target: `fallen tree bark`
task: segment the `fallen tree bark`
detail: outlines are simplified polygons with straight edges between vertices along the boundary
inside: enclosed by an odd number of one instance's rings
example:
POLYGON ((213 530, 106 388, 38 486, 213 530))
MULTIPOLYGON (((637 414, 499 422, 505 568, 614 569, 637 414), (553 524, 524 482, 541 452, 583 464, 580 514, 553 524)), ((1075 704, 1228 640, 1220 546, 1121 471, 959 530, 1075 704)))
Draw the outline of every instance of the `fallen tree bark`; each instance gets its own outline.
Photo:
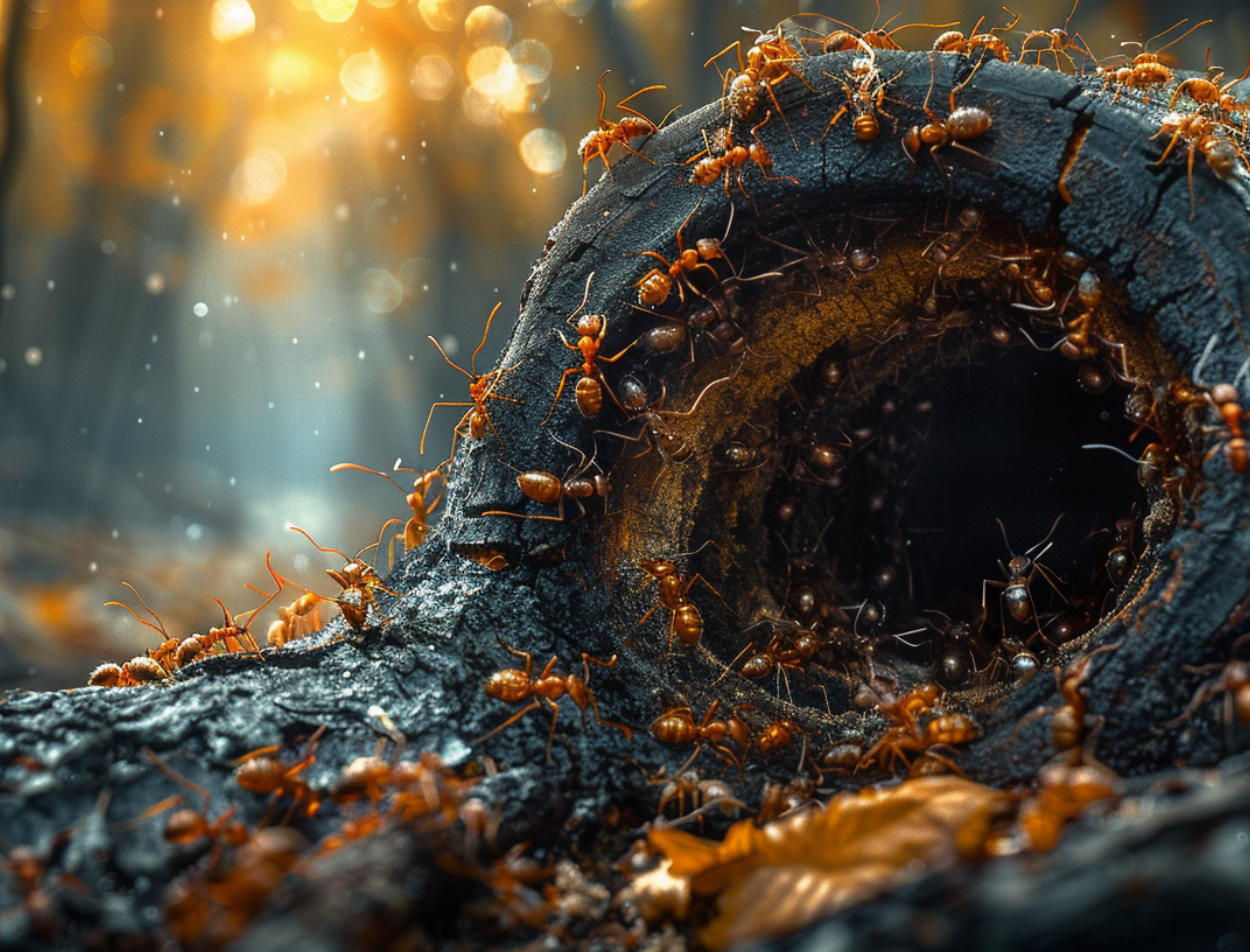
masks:
MULTIPOLYGON (((907 509, 920 445, 881 408, 939 399, 952 378, 1005 336, 1025 352, 1040 332, 1072 340, 1068 306, 1093 316, 1092 363, 1146 400, 1141 420, 1156 433, 1126 586, 1111 585, 1101 562, 1072 634, 1055 634, 1077 607, 1032 612, 1041 639, 1012 649, 1026 634, 983 591, 980 642, 966 657, 993 667, 949 680, 949 705, 980 724, 956 762, 971 777, 996 787, 1030 782, 1055 752, 1036 708, 1064 705, 1053 680, 1009 665, 1057 666, 1107 644, 1083 683, 1091 712, 1105 718, 1097 756, 1126 776, 1166 775, 1176 764, 1215 765, 1226 752, 1209 707, 1170 730, 1202 679, 1181 666, 1223 661, 1244 620, 1250 495, 1219 449, 1209 385, 1238 382, 1245 357, 1239 303, 1250 299, 1246 170, 1223 182, 1198 162, 1191 184, 1183 161, 1157 164, 1162 106, 1048 70, 947 56, 879 53, 876 60, 901 127, 928 122, 922 103, 984 107, 994 122, 986 135, 909 156, 888 131, 869 143, 827 123, 844 103, 853 51, 806 61, 805 84, 790 79, 745 122, 712 104, 660 131, 565 214, 532 272, 491 392, 520 401, 486 400, 491 420, 481 439, 461 438, 449 465, 446 512, 426 542, 406 558, 363 628, 338 623, 281 651, 213 658, 182 670, 171 685, 10 696, 0 708, 0 812, 8 845, 31 844, 86 887, 81 902, 57 894, 55 933, 103 943, 122 935, 157 944, 165 886, 195 859, 164 841, 158 822, 129 822, 180 789, 143 754, 146 747, 210 795, 213 816, 229 808, 255 824, 268 804, 234 782, 235 758, 277 743, 294 764, 307 738, 325 729, 301 780, 322 791, 388 733, 380 708, 414 750, 437 752, 451 766, 488 753, 502 769, 473 789, 502 820, 502 842, 590 850, 606 864, 627 840, 622 830, 653 812, 655 792, 638 766, 681 762, 645 728, 663 713, 688 706, 695 723, 712 704, 739 711, 754 736, 785 720, 795 736, 777 755, 725 747, 758 780, 791 778, 810 752, 852 736, 867 748, 891 723, 862 702, 862 686, 887 684, 901 695, 936 676, 929 658, 896 639, 905 627, 863 621, 869 603, 909 623, 952 605, 945 595, 923 605, 901 581, 872 587, 882 571, 909 566, 907 509), (538 714, 474 745, 515 711, 482 693, 491 673, 517 664, 501 643, 534 657, 618 659, 614 667, 589 669, 600 713, 635 733, 576 723, 569 704, 550 738, 538 714), (593 457, 613 484, 605 508, 578 519, 513 519, 499 513, 553 516, 519 494, 514 469, 562 475, 578 456, 593 457), (556 383, 576 360, 556 334, 582 306, 607 318, 605 356, 638 341, 604 371, 610 398, 591 420, 556 383), (747 626, 783 617, 775 631, 814 630, 831 638, 810 664, 788 661, 786 693, 741 676, 741 657, 766 643, 747 626), (678 273, 668 300, 652 309, 632 305, 656 254, 673 257, 680 229, 687 249, 699 238, 721 238, 728 265, 678 273), (658 604, 640 560, 673 561, 680 599, 705 615, 701 640, 676 630, 672 606, 658 604), (705 148, 727 169, 708 186, 691 183, 692 159, 705 148), (773 165, 730 164, 733 146, 765 145, 773 165), (677 347, 645 337, 657 326, 682 329, 677 347), (1096 303, 1073 298, 1088 272, 1099 287, 1096 303), (725 462, 730 443, 752 456, 747 467, 725 462), (815 375, 833 365, 846 377, 824 388, 815 375), (723 605, 691 581, 708 575, 723 605), (794 601, 808 587, 815 608, 794 601)), ((355 843, 319 885, 315 876, 278 897, 242 946, 316 935, 326 948, 386 941, 437 918, 454 935, 436 847, 418 838, 355 843)), ((994 903, 994 866, 962 866, 950 876, 975 893, 980 948, 1018 942, 1018 930, 996 931, 1020 906, 994 903)), ((1069 853, 1021 871, 1025 901, 1045 907, 1063 891, 1069 853)), ((1 885, 11 938, 37 948, 46 937, 14 880, 1 885)), ((1056 418, 1027 436, 1047 453, 1080 455, 1071 420, 1056 418)), ((983 400, 1015 411, 1031 398, 1011 380, 983 400)), ((880 935, 871 909, 842 918, 849 936, 880 935)), ((925 908, 934 895, 921 886, 874 909, 925 908)), ((299 823, 314 841, 343 818, 330 809, 299 823)), ((1126 516, 1136 499, 1132 473, 1108 492, 1126 516)), ((828 787, 855 787, 882 775, 868 770, 825 777, 828 787)), ((980 550, 964 574, 986 578, 1001 550, 980 550)), ((1206 821, 1196 817, 1176 840, 1179 856, 1206 821)), ((950 648, 933 628, 934 657, 950 648)))

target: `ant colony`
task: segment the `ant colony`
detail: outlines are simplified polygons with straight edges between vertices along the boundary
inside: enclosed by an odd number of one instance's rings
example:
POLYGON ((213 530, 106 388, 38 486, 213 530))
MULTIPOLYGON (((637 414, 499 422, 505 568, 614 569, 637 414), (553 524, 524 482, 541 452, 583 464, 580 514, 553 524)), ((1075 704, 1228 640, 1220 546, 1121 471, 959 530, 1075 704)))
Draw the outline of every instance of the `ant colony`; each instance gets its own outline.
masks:
MULTIPOLYGON (((713 338, 694 315, 686 320, 682 346, 653 354, 613 384, 629 418, 642 424, 611 435, 646 443, 658 452, 625 452, 612 470, 613 485, 641 487, 619 501, 645 512, 632 522, 688 525, 689 552, 661 551, 619 533, 638 579, 639 605, 661 658, 713 655, 718 696, 746 710, 775 696, 802 706, 818 720, 859 687, 869 708, 921 684, 980 692, 1004 690, 1062 661, 1067 646, 1123 607, 1142 559, 1172 530, 1203 463, 1203 425, 1212 412, 1199 392, 1179 392, 1150 361, 1141 331, 1119 317, 1121 291, 1087 262, 1044 235, 1027 235, 986 207, 882 207, 815 222, 794 217, 758 236, 733 262, 733 277, 712 285, 700 264, 670 270, 686 298, 666 297, 668 321, 710 310, 737 332, 713 338), (913 285, 908 295, 899 293, 900 273, 913 285)), ((684 221, 685 236, 723 233, 724 221, 684 221)), ((698 734, 700 713, 685 706, 694 739, 715 751, 720 740, 698 734)), ((902 720, 907 743, 921 744, 902 720)))

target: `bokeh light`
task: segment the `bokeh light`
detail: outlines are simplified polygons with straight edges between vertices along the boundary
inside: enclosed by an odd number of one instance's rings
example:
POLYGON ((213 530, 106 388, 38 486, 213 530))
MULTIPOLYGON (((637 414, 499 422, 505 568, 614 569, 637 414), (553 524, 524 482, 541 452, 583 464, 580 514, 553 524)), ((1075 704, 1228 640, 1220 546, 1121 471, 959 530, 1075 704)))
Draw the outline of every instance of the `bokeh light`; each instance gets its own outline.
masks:
POLYGON ((413 67, 410 76, 410 86, 419 98, 431 101, 443 100, 451 90, 455 74, 451 63, 441 51, 436 49, 419 57, 413 67))
POLYGON ((528 169, 536 173, 547 175, 555 174, 563 169, 567 156, 567 149, 564 139, 554 130, 546 128, 540 128, 529 131, 520 141, 519 148, 522 159, 528 169))
POLYGON ((349 97, 360 102, 371 102, 380 98, 386 93, 387 87, 386 73, 382 60, 374 50, 349 55, 338 74, 342 87, 349 97))
POLYGON ((350 19, 358 6, 358 0, 312 0, 312 6, 318 16, 323 20, 330 23, 342 23, 350 19))
POLYGON ((82 77, 108 69, 113 65, 113 51, 111 45, 100 36, 90 35, 82 37, 75 42, 70 50, 69 63, 71 74, 76 77, 82 77))
POLYGON ((215 0, 212 8, 210 28, 213 37, 220 42, 227 42, 254 32, 256 25, 255 13, 247 0, 215 0))

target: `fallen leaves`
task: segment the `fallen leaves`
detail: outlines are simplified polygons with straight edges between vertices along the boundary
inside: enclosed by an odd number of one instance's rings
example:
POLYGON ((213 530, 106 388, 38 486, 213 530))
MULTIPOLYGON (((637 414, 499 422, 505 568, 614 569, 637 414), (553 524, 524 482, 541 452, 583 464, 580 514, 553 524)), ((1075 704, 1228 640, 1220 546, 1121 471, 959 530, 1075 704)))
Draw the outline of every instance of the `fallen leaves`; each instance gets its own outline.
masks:
POLYGON ((734 824, 720 844, 671 828, 652 829, 647 844, 668 859, 667 875, 688 878, 694 895, 717 896, 718 914, 699 936, 710 949, 722 949, 730 944, 787 934, 831 913, 881 893, 957 854, 956 838, 967 824, 981 825, 1008 795, 960 777, 934 776, 914 779, 889 788, 870 788, 833 797, 823 809, 810 809, 757 828, 751 820, 734 824))

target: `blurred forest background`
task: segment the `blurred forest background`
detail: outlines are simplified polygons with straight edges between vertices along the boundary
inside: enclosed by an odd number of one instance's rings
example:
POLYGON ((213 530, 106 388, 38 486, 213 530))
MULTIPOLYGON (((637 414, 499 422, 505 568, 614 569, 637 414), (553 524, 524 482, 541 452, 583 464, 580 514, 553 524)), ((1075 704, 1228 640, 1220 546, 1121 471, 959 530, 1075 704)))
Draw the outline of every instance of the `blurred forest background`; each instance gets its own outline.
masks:
MULTIPOLYGON (((132 583, 178 638, 220 622, 213 595, 237 613, 258 604, 245 582, 271 590, 264 553, 285 576, 328 593, 321 569, 336 563, 286 528, 293 523, 350 554, 372 541, 384 519, 408 516, 401 493, 377 476, 328 470, 335 463, 432 468, 445 456, 458 411, 438 410, 424 460, 416 450, 433 400, 464 400, 466 383, 424 338, 433 334, 453 358, 466 364, 495 302, 505 302, 478 366, 489 366, 508 334, 524 279, 563 209, 582 193, 578 141, 596 124, 596 78, 604 68, 609 107, 642 85, 667 85, 632 102, 656 121, 680 102, 680 115, 720 95, 721 82, 705 59, 796 12, 792 0, 440 0, 2 0, 4 137, 0 187, 0 687, 54 688, 82 684, 93 665, 140 654, 157 636, 107 600, 135 601, 121 582, 132 583)), ((1081 0, 1070 23, 1102 60, 1184 18, 1216 20, 1170 50, 1183 66, 1202 69, 1205 53, 1237 77, 1250 50, 1250 10, 1218 0, 1081 0)), ((995 5, 954 0, 913 0, 894 25, 915 22, 1005 25, 1011 18, 995 5)), ((1070 0, 1018 0, 1019 30, 1063 27, 1070 0)), ((872 0, 817 0, 796 5, 868 29, 878 15, 872 0)), ((916 27, 899 35, 904 46, 927 49, 937 32, 916 27)), ((888 0, 878 24, 900 11, 888 0)))

